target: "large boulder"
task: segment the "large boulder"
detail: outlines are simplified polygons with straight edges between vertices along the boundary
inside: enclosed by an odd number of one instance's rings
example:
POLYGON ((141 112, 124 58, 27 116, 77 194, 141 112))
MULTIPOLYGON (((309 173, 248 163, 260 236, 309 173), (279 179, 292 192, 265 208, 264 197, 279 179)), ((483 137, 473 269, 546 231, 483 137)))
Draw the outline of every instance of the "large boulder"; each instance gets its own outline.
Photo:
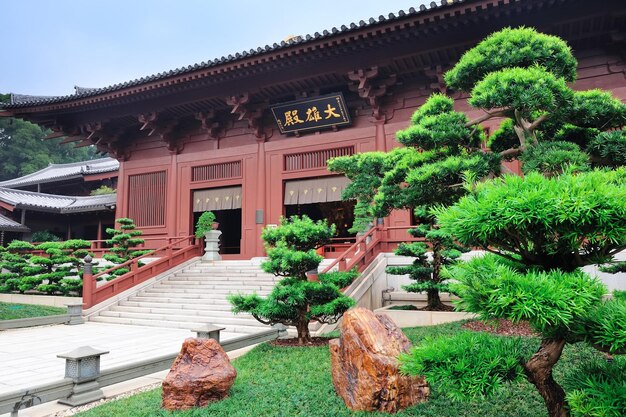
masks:
POLYGON ((330 347, 333 383, 336 391, 350 409, 357 411, 378 411, 394 413, 404 408, 427 399, 430 389, 424 378, 400 375, 397 358, 399 354, 408 352, 412 344, 390 318, 384 314, 374 314, 370 309, 356 308, 345 313, 340 328, 340 338, 331 340, 330 347))
POLYGON ((184 341, 181 351, 172 366, 170 371, 163 382, 162 407, 168 410, 181 410, 205 406, 209 403, 220 400, 227 397, 229 390, 233 384, 237 374, 227 355, 218 342, 212 339, 205 339, 189 338, 184 341))

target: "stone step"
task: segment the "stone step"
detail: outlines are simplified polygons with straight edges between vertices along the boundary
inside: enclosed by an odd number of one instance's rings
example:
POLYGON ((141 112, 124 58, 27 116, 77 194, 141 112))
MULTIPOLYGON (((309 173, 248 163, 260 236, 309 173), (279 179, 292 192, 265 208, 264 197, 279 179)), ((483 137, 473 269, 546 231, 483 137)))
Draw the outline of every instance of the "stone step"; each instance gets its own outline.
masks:
POLYGON ((248 319, 253 318, 251 315, 242 313, 235 315, 229 310, 224 310, 220 311, 203 309, 186 309, 173 307, 168 305, 164 305, 159 307, 146 307, 119 305, 117 306, 113 306, 109 311, 132 313, 155 314, 177 315, 209 317, 244 318, 248 319))
MULTIPOLYGON (((197 327, 208 324, 205 322, 186 322, 164 321, 144 319, 135 319, 115 317, 108 317, 98 316, 90 319, 90 321, 105 323, 128 325, 133 325, 153 327, 187 329, 191 330, 197 327)), ((258 327, 230 325, 223 325, 219 323, 211 323, 225 328, 225 332, 245 334, 250 334, 269 329, 269 326, 261 327, 262 325, 258 327)))
POLYGON ((178 303, 189 304, 221 305, 226 305, 230 306, 229 302, 225 298, 221 298, 203 297, 198 296, 194 298, 185 298, 177 296, 175 297, 168 297, 163 294, 155 295, 141 295, 129 297, 128 301, 151 302, 178 303))
POLYGON ((224 325, 255 326, 262 324, 253 318, 238 318, 231 315, 230 317, 211 317, 195 315, 165 314, 138 313, 132 312, 109 311, 100 312, 100 317, 113 317, 133 319, 146 320, 181 322, 208 323, 224 325))
POLYGON ((168 279, 161 281, 158 285, 173 285, 186 286, 207 285, 220 286, 231 287, 235 287, 242 286, 240 287, 257 286, 273 286, 277 283, 269 281, 251 281, 247 283, 242 281, 232 281, 214 280, 216 281, 206 280, 168 279))
MULTIPOLYGON (((207 310, 216 312, 219 311, 231 311, 232 307, 229 303, 221 304, 194 303, 186 302, 174 302, 158 299, 153 301, 120 301, 118 305, 123 306, 133 307, 154 308, 171 308, 185 310, 207 310)), ((139 300, 143 300, 140 297, 139 300)))
POLYGON ((260 286, 250 288, 241 286, 239 288, 217 287, 213 285, 209 285, 188 287, 167 286, 166 284, 155 286, 145 291, 145 293, 181 294, 222 294, 222 296, 239 292, 255 292, 259 294, 268 294, 272 287, 266 287, 264 288, 260 286))
POLYGON ((172 274, 175 276, 193 276, 197 277, 204 278, 209 276, 217 278, 223 278, 236 277, 240 279, 245 278, 252 279, 257 277, 257 273, 253 272, 248 272, 244 273, 238 272, 219 272, 211 270, 207 271, 191 271, 179 272, 172 274))

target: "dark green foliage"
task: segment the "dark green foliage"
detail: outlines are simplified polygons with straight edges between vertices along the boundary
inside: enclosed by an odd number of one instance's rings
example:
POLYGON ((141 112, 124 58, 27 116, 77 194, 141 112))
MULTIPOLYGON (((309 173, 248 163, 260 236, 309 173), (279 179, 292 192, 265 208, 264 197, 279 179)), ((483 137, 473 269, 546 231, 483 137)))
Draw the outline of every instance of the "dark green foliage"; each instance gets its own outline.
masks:
POLYGON ((564 107, 562 117, 572 124, 582 128, 594 128, 603 130, 621 127, 626 124, 626 105, 606 91, 595 89, 596 90, 579 91, 575 92, 569 106, 564 107))
POLYGON ((529 118, 532 112, 541 111, 553 112, 573 99, 573 92, 567 85, 564 79, 556 77, 541 67, 531 67, 529 68, 511 68, 490 73, 482 80, 476 84, 468 101, 471 106, 486 109, 502 108, 509 109, 517 109, 525 117, 529 118))
POLYGON ((613 274, 622 272, 626 272, 626 261, 621 261, 623 262, 617 262, 610 264, 599 267, 600 271, 613 274))
POLYGON ((42 230, 44 231, 37 231, 32 234, 31 239, 34 242, 56 242, 61 240, 61 238, 47 230, 42 230))
POLYGON ((576 78, 576 69, 577 63, 568 45, 558 37, 539 33, 531 28, 507 28, 491 35, 464 54, 455 67, 445 74, 445 80, 448 86, 454 89, 468 92, 481 80, 488 74, 507 68, 519 67, 524 68, 540 65, 559 77, 563 77, 566 81, 573 82, 576 78))
POLYGON ((522 164, 522 169, 525 174, 532 172, 538 172, 548 176, 552 176, 560 174, 566 170, 569 172, 576 172, 587 171, 589 168, 589 159, 588 155, 581 151, 578 145, 568 142, 554 141, 556 142, 542 142, 533 146, 529 146, 526 150, 520 157, 522 164))
POLYGON ((477 257, 449 269, 449 273, 454 281, 454 291, 461 299, 458 304, 462 310, 478 314, 484 319, 503 318, 517 322, 523 320, 529 321, 535 330, 548 337, 564 336, 575 324, 586 318, 590 310, 600 303, 605 291, 604 284, 580 271, 570 272, 563 272, 557 269, 546 272, 536 271, 519 272, 510 266, 501 262, 499 257, 492 255, 477 257))
POLYGON ((205 233, 212 230, 212 226, 215 221, 216 217, 214 213, 210 211, 206 211, 201 214, 196 224, 195 229, 195 236, 199 239, 204 237, 205 233))
POLYGON ((592 308, 588 310, 579 327, 574 330, 581 338, 597 348, 613 354, 626 354, 626 300, 618 296, 618 297, 598 303, 592 308))
POLYGON ((595 165, 612 167, 614 168, 620 166, 626 165, 626 130, 624 129, 614 131, 601 133, 588 142, 587 150, 592 157, 592 160, 595 165))
POLYGON ((103 185, 98 188, 91 191, 90 194, 91 196, 95 196, 112 194, 116 193, 116 190, 106 185, 103 185))
POLYGON ((583 363, 580 372, 572 373, 566 381, 568 385, 576 387, 567 393, 567 397, 572 417, 620 417, 626 415, 626 357, 616 357, 610 361, 600 357, 595 357, 583 363))
POLYGON ((248 312, 263 324, 280 323, 297 328, 299 344, 310 342, 309 321, 317 321, 321 323, 336 323, 346 310, 354 305, 354 300, 343 295, 333 281, 339 281, 347 277, 327 275, 318 282, 309 282, 305 273, 310 270, 317 270, 322 257, 315 252, 315 248, 319 247, 329 240, 334 233, 334 226, 329 227, 324 221, 315 222, 305 216, 293 216, 288 219, 282 218, 279 227, 272 229, 264 229, 262 235, 267 247, 268 260, 262 264, 263 270, 285 278, 281 279, 266 298, 255 294, 249 295, 238 294, 229 296, 228 300, 233 306, 233 313, 248 312))
POLYGON ((43 140, 48 132, 36 125, 20 119, 8 118, 1 118, 0 123, 0 161, 0 181, 6 180, 29 174, 45 167, 52 163, 62 163, 82 161, 96 158, 95 146, 76 148, 67 144, 61 144, 62 138, 43 140))
POLYGON ((325 273, 320 273, 318 277, 320 281, 326 284, 332 284, 341 289, 346 287, 350 285, 359 275, 355 269, 350 271, 340 271, 325 273))
POLYGON ((23 241, 19 240, 14 240, 7 246, 7 250, 14 252, 29 251, 35 249, 35 246, 28 242, 23 241))
POLYGON ((144 243, 145 241, 139 237, 144 233, 140 230, 137 230, 133 220, 126 218, 120 218, 115 221, 119 225, 119 229, 107 228, 105 232, 112 237, 105 242, 112 247, 108 250, 112 253, 103 254, 104 259, 116 264, 120 264, 134 258, 150 252, 151 251, 137 251, 135 247, 144 243))
POLYGON ((450 337, 426 339, 412 350, 410 354, 405 354, 400 357, 401 371, 408 374, 425 376, 428 381, 436 381, 438 388, 454 399, 475 398, 493 394, 503 389, 503 384, 512 381, 519 381, 524 373, 519 361, 524 355, 529 353, 519 338, 498 337, 482 333, 462 332, 450 337))
POLYGON ((282 218, 279 227, 273 228, 265 228, 262 233, 262 238, 268 246, 273 247, 284 245, 284 247, 292 248, 298 251, 307 251, 316 249, 329 242, 335 232, 335 225, 328 226, 326 222, 321 220, 316 222, 305 216, 293 216, 288 219, 282 218))
POLYGON ((489 137, 487 144, 489 148, 492 152, 499 153, 511 149, 519 148, 520 145, 518 137, 514 129, 514 123, 512 119, 506 119, 501 124, 498 130, 492 133, 489 137))
POLYGON ((625 302, 626 300, 626 291, 615 290, 614 289, 613 294, 614 299, 625 302))
POLYGON ((452 208, 435 210, 443 230, 454 236, 464 245, 493 250, 505 256, 515 253, 524 264, 540 266, 545 269, 559 268, 569 271, 585 265, 609 261, 614 254, 626 248, 626 170, 621 169, 616 171, 593 171, 576 175, 566 174, 553 178, 548 178, 536 173, 530 173, 526 177, 508 176, 478 185, 474 193, 463 198, 452 208))
POLYGON ((409 311, 414 311, 419 310, 419 308, 413 305, 394 305, 389 308, 389 310, 409 311))
POLYGON ((332 172, 342 172, 351 182, 344 190, 342 196, 344 200, 356 199, 356 203, 354 211, 355 218, 352 227, 348 230, 353 233, 363 232, 368 229, 370 223, 374 221, 374 217, 372 202, 384 174, 384 165, 388 155, 381 152, 371 152, 366 153, 334 158, 328 161, 328 169, 332 172))

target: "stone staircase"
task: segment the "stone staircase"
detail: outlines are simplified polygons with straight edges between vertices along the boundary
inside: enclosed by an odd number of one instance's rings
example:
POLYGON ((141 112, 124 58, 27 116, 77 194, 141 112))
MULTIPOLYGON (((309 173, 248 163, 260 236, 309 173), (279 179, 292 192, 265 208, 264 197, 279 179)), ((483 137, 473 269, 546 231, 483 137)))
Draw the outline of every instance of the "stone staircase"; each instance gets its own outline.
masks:
POLYGON ((255 333, 269 328, 247 314, 234 315, 231 311, 231 306, 226 299, 228 294, 240 292, 246 294, 256 293, 263 296, 269 293, 279 278, 264 272, 258 264, 251 261, 226 261, 206 262, 198 261, 180 271, 167 276, 153 285, 145 288, 90 318, 90 321, 109 323, 146 326, 191 329, 207 324, 211 324, 226 328, 224 332, 246 334, 255 333))

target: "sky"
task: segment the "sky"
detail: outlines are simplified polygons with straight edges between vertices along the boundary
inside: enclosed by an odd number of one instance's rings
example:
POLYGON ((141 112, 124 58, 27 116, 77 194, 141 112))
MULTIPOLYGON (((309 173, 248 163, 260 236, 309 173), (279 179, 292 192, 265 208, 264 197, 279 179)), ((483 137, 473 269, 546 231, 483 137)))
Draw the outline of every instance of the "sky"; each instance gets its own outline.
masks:
POLYGON ((101 87, 248 50, 283 40, 290 35, 306 35, 382 15, 419 6, 423 1, 395 0, 320 0, 298 1, 265 0, 8 0, 0 0, 0 37, 3 53, 0 63, 0 93, 12 93, 38 95, 72 95, 75 84, 82 87, 101 87))

